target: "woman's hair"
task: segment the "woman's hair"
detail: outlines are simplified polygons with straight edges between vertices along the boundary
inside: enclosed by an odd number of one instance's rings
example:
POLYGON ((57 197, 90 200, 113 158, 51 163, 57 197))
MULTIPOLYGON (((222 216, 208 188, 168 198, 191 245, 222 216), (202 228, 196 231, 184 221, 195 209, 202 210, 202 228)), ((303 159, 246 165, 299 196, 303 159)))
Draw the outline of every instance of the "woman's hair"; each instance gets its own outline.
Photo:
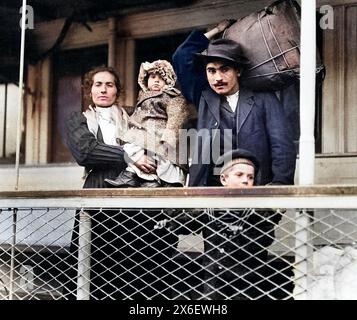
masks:
POLYGON ((117 71, 113 68, 112 67, 100 66, 101 67, 96 67, 87 72, 84 76, 82 89, 83 87, 85 99, 86 98, 91 100, 91 90, 93 83, 93 79, 94 75, 100 72, 108 72, 113 75, 116 88, 117 88, 117 95, 116 93, 117 99, 118 99, 122 91, 120 80, 117 71))

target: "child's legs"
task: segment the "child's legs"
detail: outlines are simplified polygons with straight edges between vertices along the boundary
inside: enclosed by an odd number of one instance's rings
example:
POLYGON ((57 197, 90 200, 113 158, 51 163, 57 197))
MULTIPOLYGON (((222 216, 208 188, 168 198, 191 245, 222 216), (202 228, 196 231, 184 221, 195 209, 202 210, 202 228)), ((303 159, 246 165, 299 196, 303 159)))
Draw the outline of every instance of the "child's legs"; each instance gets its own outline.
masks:
POLYGON ((186 176, 184 172, 180 167, 169 161, 161 158, 158 158, 157 165, 157 171, 156 169, 157 174, 161 181, 162 186, 165 187, 182 187, 186 184, 185 183, 186 176))

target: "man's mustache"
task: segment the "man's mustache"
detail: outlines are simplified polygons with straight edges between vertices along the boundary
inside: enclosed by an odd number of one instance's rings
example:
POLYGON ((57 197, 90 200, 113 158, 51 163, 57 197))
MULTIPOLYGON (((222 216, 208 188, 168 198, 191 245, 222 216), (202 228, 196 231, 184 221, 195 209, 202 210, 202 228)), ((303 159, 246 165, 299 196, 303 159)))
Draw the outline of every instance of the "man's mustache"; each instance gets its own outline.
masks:
POLYGON ((225 82, 217 82, 219 83, 215 83, 214 86, 215 87, 217 87, 227 85, 227 83, 225 82))

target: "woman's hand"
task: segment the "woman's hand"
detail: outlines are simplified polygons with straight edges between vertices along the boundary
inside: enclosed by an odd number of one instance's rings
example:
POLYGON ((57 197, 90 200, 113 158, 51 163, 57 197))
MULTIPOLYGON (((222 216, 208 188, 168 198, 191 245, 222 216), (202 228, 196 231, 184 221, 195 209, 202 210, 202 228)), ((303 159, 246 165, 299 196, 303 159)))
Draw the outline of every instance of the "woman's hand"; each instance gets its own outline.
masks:
POLYGON ((138 161, 134 162, 134 165, 142 171, 147 174, 154 173, 156 172, 156 168, 157 168, 155 163, 154 160, 146 155, 143 155, 138 161))

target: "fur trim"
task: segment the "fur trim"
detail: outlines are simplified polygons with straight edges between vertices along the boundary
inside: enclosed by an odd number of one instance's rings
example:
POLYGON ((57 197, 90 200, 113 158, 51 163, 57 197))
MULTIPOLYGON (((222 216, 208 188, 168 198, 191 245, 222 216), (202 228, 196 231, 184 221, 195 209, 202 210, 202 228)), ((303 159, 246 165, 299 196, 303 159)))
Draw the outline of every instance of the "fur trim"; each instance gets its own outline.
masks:
POLYGON ((166 60, 157 60, 151 63, 149 62, 145 62, 141 64, 138 79, 138 83, 141 88, 144 92, 148 92, 147 83, 147 78, 150 73, 158 73, 162 78, 165 82, 167 86, 165 89, 170 89, 174 88, 177 78, 177 77, 171 64, 166 60))

